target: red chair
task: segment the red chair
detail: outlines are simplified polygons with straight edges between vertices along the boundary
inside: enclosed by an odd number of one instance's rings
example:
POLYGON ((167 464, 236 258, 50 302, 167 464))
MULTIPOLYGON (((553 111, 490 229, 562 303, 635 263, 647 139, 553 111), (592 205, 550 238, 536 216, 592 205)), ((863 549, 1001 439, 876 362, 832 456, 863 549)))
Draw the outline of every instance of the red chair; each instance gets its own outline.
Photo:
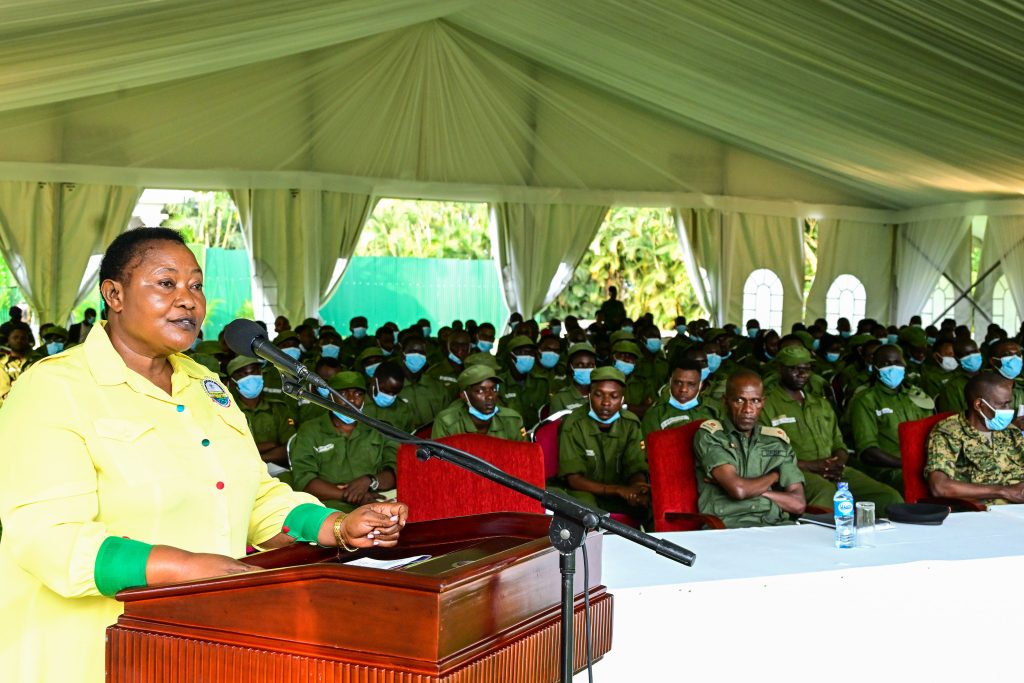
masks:
POLYGON ((954 511, 985 511, 987 506, 976 501, 960 498, 932 496, 924 474, 927 457, 927 441, 932 428, 940 421, 955 414, 950 411, 918 420, 899 423, 898 429, 904 486, 904 500, 909 503, 934 503, 947 506, 954 511))
POLYGON ((414 435, 418 438, 425 439, 431 439, 433 421, 426 424, 418 428, 414 431, 414 435))
MULTIPOLYGON (((406 444, 398 449, 396 478, 398 499, 410 506, 409 521, 421 521, 494 512, 516 512, 543 513, 541 503, 446 462, 436 459, 423 462, 417 459, 414 446, 406 444)), ((507 440, 479 434, 459 434, 439 439, 440 442, 475 455, 497 466, 506 472, 544 489, 544 462, 542 450, 536 444, 507 440)))
POLYGON ((693 446, 693 437, 703 420, 688 423, 682 426, 653 432, 646 437, 647 456, 650 472, 651 493, 655 532, 680 531, 690 531, 704 528, 721 529, 726 528, 721 519, 713 515, 701 514, 698 509, 698 495, 693 446))

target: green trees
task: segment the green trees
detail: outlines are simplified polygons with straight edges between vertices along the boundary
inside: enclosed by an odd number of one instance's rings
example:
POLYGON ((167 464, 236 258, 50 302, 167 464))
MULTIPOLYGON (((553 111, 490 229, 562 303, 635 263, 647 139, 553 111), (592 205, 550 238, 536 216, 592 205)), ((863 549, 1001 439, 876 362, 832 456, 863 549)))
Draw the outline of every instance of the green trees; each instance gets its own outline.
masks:
POLYGON ((487 204, 470 203, 381 199, 364 227, 355 255, 431 258, 486 259, 491 258, 491 245, 487 204))

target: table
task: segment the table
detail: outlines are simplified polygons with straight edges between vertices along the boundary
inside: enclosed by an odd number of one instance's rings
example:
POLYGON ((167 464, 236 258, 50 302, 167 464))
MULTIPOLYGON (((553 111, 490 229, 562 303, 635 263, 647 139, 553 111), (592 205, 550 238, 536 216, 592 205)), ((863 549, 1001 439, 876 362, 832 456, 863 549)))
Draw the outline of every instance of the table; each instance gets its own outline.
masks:
MULTIPOLYGON (((750 529, 658 534, 694 551, 699 559, 692 569, 676 564, 617 537, 606 537, 603 552, 603 581, 615 597, 613 650, 593 668, 595 682, 711 680, 778 680, 945 681, 1003 677, 1016 671, 1021 637, 1012 625, 1024 611, 1024 505, 994 507, 990 512, 953 514, 940 526, 895 525, 894 529, 877 532, 877 548, 838 550, 832 546, 832 530, 812 525, 750 529)), ((574 680, 586 681, 585 671, 574 680)))

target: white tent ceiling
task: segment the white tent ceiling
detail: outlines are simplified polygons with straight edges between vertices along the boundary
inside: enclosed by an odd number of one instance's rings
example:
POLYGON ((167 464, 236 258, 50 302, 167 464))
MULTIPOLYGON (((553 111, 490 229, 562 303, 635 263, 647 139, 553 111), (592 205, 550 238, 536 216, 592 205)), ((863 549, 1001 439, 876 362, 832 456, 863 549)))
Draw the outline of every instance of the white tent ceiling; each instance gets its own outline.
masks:
POLYGON ((599 191, 601 203, 646 192, 780 199, 885 209, 902 209, 981 198, 1017 197, 1024 188, 1023 12, 1017 4, 928 0, 880 3, 654 0, 589 0, 585 2, 428 0, 269 1, 185 0, 34 0, 0 4, 0 177, 165 185, 294 186, 316 182, 338 189, 476 198, 542 188, 548 193, 599 191))

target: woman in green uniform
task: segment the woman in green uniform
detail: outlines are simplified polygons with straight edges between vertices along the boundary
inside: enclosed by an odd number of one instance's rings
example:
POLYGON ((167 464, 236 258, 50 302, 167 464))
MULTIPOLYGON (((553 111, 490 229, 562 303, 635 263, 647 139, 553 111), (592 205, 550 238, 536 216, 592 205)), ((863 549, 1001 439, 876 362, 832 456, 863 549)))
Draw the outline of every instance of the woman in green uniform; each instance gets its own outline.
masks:
POLYGON ((94 328, 83 344, 41 360, 22 376, 0 412, 0 430, 6 442, 0 458, 5 475, 0 483, 0 517, 4 526, 0 548, 0 614, 0 670, 4 681, 102 681, 104 676, 104 630, 123 610, 112 595, 125 588, 183 581, 257 570, 233 558, 245 556, 247 546, 275 548, 296 540, 357 547, 394 545, 408 510, 400 503, 374 503, 344 516, 268 476, 241 410, 216 375, 183 354, 196 339, 206 311, 202 273, 193 255, 175 231, 147 227, 122 234, 109 246, 100 270, 101 290, 110 321, 94 328))

